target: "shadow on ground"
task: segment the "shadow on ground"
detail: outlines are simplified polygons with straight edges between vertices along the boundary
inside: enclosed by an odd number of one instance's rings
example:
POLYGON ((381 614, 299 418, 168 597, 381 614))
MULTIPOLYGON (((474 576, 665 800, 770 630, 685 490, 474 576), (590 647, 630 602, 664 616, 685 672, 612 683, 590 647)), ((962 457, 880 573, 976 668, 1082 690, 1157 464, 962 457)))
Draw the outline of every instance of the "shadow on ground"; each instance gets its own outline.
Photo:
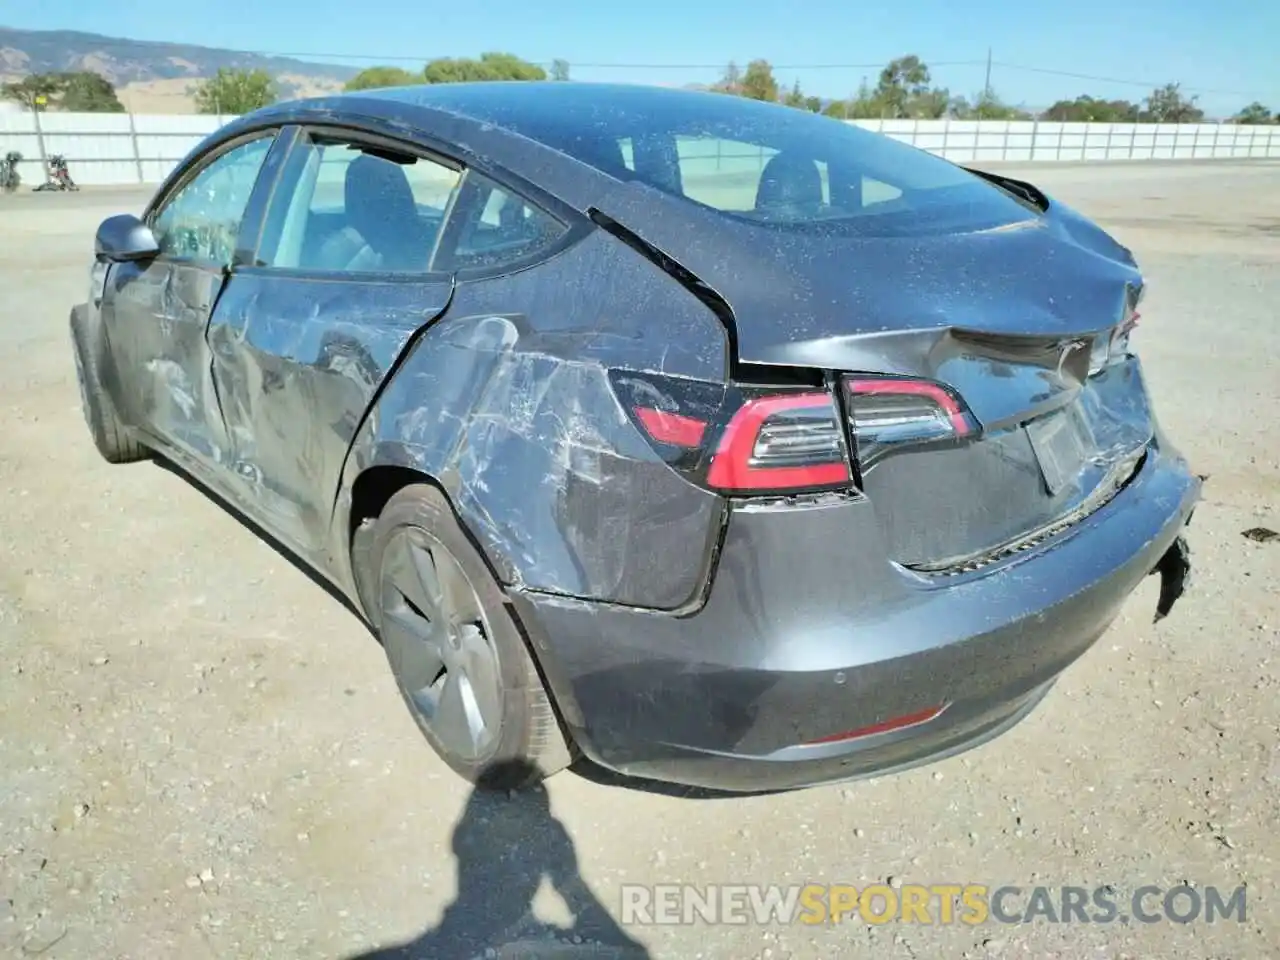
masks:
MULTIPOLYGON (((489 960, 648 960, 650 952, 626 934, 581 878, 573 843, 563 825, 552 815, 546 787, 539 785, 514 794, 474 789, 451 839, 458 872, 457 897, 447 909, 440 924, 407 943, 353 956, 347 960, 489 960), (546 877, 574 917, 573 927, 565 929, 542 922, 532 915, 532 903, 546 877)), ((296 557, 274 537, 217 492, 173 462, 156 455, 152 463, 186 482, 217 504, 343 606, 372 632, 364 616, 338 589, 296 557)), ((700 791, 641 781, 628 781, 581 761, 574 768, 588 767, 588 777, 638 789, 695 797, 700 791)), ((527 765, 514 764, 496 774, 504 783, 528 780, 527 765)))
MULTIPOLYGON (((221 494, 179 465, 159 454, 153 454, 150 463, 185 482, 202 495, 219 506, 254 536, 276 552, 278 556, 305 576, 343 607, 377 640, 376 633, 362 612, 336 587, 294 554, 268 531, 221 494)), ((690 800, 740 799, 747 795, 764 795, 780 791, 764 790, 751 794, 667 783, 619 774, 598 766, 585 758, 579 758, 570 769, 572 773, 603 786, 690 800)))
MULTIPOLYGON (((409 942, 354 956, 347 960, 481 960, 648 960, 650 952, 626 934, 581 878, 573 843, 563 825, 552 815, 547 792, 541 785, 513 794, 474 789, 451 839, 457 866, 457 898, 446 908, 440 923, 409 942), (573 914, 573 925, 567 929, 552 925, 533 916, 532 904, 545 877, 573 914)), ((523 768, 511 771, 517 775, 528 772, 523 768)))

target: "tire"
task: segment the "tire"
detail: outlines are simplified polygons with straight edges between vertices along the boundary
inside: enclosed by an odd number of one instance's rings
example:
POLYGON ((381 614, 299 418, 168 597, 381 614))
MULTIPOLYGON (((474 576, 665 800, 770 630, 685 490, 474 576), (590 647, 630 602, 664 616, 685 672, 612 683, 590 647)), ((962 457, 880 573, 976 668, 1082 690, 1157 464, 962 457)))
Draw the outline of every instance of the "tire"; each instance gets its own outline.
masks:
POLYGON ((70 322, 72 347, 84 418, 98 453, 109 463, 118 464, 142 461, 150 456, 148 449, 131 436, 120 421, 110 397, 103 388, 98 373, 96 342, 84 310, 77 308, 72 313, 70 322))
POLYGON ((427 741, 452 770, 482 789, 513 790, 531 786, 571 764, 573 753, 533 659, 496 579, 458 522, 446 497, 436 487, 423 483, 406 486, 390 499, 373 527, 368 554, 368 614, 383 645, 400 693, 427 741), (465 738, 456 719, 460 702, 468 705, 465 738), (438 637, 441 630, 458 635, 445 641, 420 639, 419 632, 438 637), (435 676, 436 662, 452 659, 452 665, 443 665, 435 676), (413 600, 415 584, 423 585, 413 600))

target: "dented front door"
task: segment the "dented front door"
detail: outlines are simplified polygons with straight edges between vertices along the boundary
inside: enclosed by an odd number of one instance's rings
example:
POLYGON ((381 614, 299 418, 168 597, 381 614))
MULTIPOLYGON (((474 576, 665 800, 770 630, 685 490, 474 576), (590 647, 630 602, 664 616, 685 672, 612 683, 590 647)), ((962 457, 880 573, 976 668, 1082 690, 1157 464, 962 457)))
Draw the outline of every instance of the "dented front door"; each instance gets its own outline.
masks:
POLYGON ((121 378, 121 402, 127 419, 178 451, 204 463, 219 463, 228 448, 219 403, 212 381, 206 329, 234 259, 241 224, 255 184, 275 138, 268 132, 218 152, 166 198, 148 218, 161 252, 146 264, 119 264, 112 270, 110 308, 102 312, 115 363, 121 378))

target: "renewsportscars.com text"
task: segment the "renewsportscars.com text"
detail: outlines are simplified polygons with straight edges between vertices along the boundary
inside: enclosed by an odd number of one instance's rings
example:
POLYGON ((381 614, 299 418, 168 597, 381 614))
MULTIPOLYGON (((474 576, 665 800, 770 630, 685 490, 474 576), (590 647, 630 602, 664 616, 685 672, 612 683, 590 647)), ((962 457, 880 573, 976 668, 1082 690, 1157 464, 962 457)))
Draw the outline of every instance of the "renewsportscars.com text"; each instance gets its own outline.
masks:
POLYGON ((1247 911, 1245 886, 1228 890, 1212 887, 1143 885, 1125 893, 1112 886, 1002 886, 993 888, 979 884, 876 884, 860 887, 845 884, 771 885, 670 885, 651 886, 625 885, 622 890, 621 922, 629 925, 712 924, 829 924, 847 922, 882 924, 893 922, 928 925, 966 924, 1079 923, 1087 924, 1140 923, 1245 922, 1247 911))

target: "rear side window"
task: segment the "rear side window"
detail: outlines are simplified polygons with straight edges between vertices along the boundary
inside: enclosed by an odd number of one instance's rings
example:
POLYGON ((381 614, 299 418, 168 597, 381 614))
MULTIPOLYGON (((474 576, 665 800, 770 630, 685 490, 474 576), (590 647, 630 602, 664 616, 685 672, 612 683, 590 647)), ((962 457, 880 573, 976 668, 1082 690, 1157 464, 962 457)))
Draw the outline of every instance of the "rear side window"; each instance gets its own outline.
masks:
POLYGON ((619 179, 636 181, 742 221, 776 229, 869 236, 917 235, 985 230, 1034 218, 1038 212, 994 185, 941 158, 839 120, 738 97, 617 86, 606 92, 565 90, 485 99, 475 95, 467 107, 478 117, 556 149, 619 179))
MULTIPOLYGON (((762 170, 766 162, 777 154, 777 150, 756 144, 710 136, 694 136, 682 135, 675 137, 684 196, 703 204, 726 211, 748 212, 754 209, 762 170)), ((820 167, 826 196, 825 162, 820 167)))
POLYGON ((455 208, 449 229, 436 261, 436 268, 442 270, 490 269, 525 260, 544 252, 567 233, 567 226, 554 216, 520 196, 476 172, 469 172, 455 208))
POLYGON ((377 272, 426 273, 451 198, 460 181, 460 171, 424 157, 350 140, 308 134, 291 151, 284 179, 285 188, 275 200, 260 255, 262 265, 291 269, 357 273, 377 272))
MULTIPOLYGON (((768 146, 709 136, 676 136, 683 196, 719 210, 749 215, 756 211, 764 173, 769 163, 780 151, 768 146)), ((894 200, 902 196, 904 190, 862 174, 859 209, 894 200)), ((817 172, 821 195, 813 194, 813 203, 831 209, 830 173, 827 161, 815 159, 812 165, 817 172)))

